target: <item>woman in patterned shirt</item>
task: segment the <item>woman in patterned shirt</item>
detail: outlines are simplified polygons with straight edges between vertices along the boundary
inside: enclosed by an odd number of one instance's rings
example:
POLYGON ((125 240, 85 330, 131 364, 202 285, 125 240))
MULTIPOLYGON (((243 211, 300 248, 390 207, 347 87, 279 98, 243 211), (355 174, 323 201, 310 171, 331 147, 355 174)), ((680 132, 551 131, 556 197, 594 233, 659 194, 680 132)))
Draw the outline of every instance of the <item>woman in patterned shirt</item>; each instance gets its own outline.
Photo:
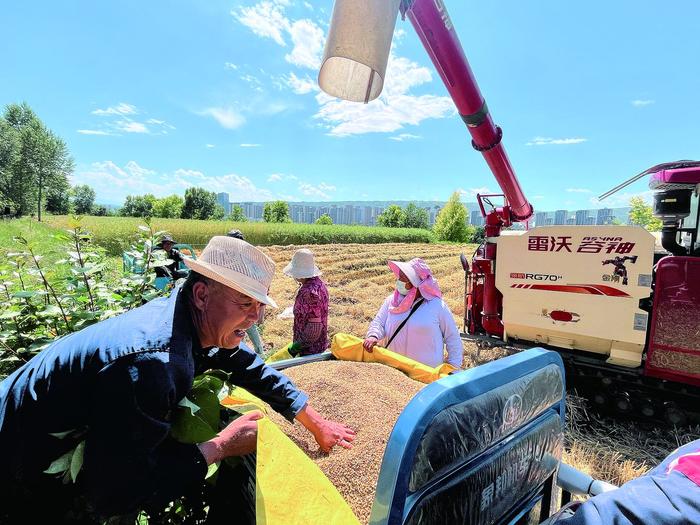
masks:
POLYGON ((296 296, 294 307, 293 342, 289 350, 292 355, 309 355, 321 353, 328 348, 327 327, 329 296, 325 283, 320 279, 321 272, 314 262, 314 253, 307 249, 296 250, 291 262, 283 270, 285 274, 293 278, 301 284, 296 296))

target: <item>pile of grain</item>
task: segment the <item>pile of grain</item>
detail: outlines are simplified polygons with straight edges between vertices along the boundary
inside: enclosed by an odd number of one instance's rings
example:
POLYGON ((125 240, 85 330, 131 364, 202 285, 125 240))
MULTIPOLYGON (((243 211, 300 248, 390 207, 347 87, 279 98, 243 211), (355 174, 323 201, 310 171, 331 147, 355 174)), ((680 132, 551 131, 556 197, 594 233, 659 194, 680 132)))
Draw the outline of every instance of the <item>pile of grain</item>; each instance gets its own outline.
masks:
POLYGON ((293 441, 309 455, 340 492, 349 504, 361 523, 368 523, 382 458, 389 435, 399 415, 411 399, 424 385, 388 366, 379 364, 338 361, 330 361, 297 366, 283 371, 302 390, 309 394, 311 405, 327 418, 344 423, 357 432, 353 449, 347 450, 337 447, 328 455, 321 453, 312 435, 299 424, 291 425, 275 412, 269 415, 293 441))

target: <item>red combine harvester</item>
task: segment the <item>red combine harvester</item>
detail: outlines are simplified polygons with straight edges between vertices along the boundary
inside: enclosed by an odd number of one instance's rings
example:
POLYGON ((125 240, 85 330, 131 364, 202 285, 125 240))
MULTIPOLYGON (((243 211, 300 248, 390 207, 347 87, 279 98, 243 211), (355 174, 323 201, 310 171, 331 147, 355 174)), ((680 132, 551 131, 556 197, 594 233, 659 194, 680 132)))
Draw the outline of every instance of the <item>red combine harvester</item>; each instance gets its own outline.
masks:
POLYGON ((490 344, 514 344, 520 346, 544 346, 557 350, 565 360, 569 382, 586 393, 601 407, 680 425, 697 416, 700 399, 700 262, 698 243, 698 189, 700 185, 700 162, 683 161, 655 166, 634 179, 649 175, 655 195, 654 213, 665 221, 661 240, 665 253, 655 253, 655 238, 643 228, 624 226, 539 227, 523 232, 502 232, 517 222, 526 223, 533 215, 533 207, 524 194, 502 144, 503 130, 495 125, 466 58, 443 0, 358 0, 354 2, 336 2, 318 83, 327 94, 348 100, 367 103, 381 94, 397 13, 409 19, 434 64, 472 138, 472 146, 483 155, 503 194, 477 196, 485 222, 486 239, 470 261, 461 257, 466 276, 465 336, 490 344), (491 204, 495 196, 504 199, 501 207, 491 204))

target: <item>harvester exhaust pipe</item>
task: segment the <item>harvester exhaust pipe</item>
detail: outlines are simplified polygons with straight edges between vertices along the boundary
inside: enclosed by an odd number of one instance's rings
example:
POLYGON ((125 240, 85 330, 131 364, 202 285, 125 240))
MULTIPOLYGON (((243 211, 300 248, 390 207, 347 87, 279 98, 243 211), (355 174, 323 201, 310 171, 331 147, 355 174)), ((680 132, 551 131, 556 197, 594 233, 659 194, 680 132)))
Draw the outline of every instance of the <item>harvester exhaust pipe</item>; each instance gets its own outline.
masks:
POLYGON ((336 0, 318 79, 319 87, 331 96, 351 101, 367 103, 378 97, 382 90, 395 26, 401 0, 336 0))

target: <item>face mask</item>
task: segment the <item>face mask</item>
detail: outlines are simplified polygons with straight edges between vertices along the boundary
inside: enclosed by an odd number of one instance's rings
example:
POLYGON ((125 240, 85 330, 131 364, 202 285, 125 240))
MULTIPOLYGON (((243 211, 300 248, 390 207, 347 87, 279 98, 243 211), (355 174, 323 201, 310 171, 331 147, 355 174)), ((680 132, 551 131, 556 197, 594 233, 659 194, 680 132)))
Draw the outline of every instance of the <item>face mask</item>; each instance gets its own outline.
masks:
POLYGON ((402 295, 406 296, 409 292, 409 291, 406 287, 406 283, 400 280, 397 280, 395 286, 396 290, 402 295))

